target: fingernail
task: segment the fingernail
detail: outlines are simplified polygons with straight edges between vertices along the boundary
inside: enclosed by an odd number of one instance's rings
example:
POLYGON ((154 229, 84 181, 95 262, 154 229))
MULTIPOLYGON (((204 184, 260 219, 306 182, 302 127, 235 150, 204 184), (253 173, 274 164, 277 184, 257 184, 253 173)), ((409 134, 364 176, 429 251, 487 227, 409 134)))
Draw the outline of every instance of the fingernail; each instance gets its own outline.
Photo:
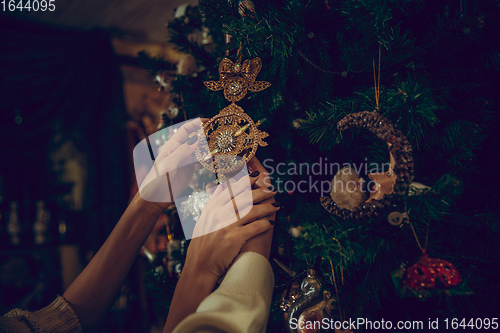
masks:
POLYGON ((272 225, 274 225, 275 221, 273 220, 269 220, 269 223, 272 225))
POLYGON ((280 207, 281 206, 280 202, 275 202, 271 204, 275 207, 280 207))
POLYGON ((255 171, 253 172, 248 176, 252 177, 256 177, 261 173, 259 171, 255 171))
POLYGON ((193 136, 193 137, 189 139, 187 143, 189 144, 187 145, 192 145, 198 140, 198 136, 193 136))

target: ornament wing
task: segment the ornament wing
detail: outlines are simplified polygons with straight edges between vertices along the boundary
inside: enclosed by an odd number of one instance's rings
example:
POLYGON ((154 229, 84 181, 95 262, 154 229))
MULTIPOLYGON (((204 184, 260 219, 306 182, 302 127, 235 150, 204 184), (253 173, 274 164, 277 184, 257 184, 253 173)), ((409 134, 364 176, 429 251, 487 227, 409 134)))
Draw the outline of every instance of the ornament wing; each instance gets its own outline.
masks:
POLYGON ((254 82, 256 78, 262 67, 262 63, 261 59, 257 57, 251 60, 245 60, 242 66, 242 68, 241 75, 250 82, 254 82))
POLYGON ((228 76, 231 76, 235 74, 234 72, 234 68, 235 64, 231 60, 227 58, 223 58, 223 59, 219 65, 219 69, 220 79, 221 81, 225 80, 228 76))
POLYGON ((268 132, 260 131, 258 135, 258 144, 263 147, 268 145, 268 143, 262 140, 269 136, 268 132))
POLYGON ((223 81, 205 81, 204 83, 207 88, 213 91, 223 90, 224 86, 222 82, 223 81))
POLYGON ((271 83, 270 83, 266 81, 254 81, 256 82, 249 83, 248 86, 248 90, 252 91, 253 92, 258 92, 263 90, 271 86, 271 83))

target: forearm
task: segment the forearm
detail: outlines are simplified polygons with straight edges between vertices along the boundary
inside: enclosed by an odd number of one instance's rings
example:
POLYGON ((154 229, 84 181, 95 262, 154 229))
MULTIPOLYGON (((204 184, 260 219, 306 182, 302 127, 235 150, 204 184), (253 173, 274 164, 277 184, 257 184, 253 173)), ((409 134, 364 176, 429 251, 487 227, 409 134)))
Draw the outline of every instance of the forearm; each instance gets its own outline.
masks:
POLYGON ((183 269, 175 290, 168 316, 164 328, 163 333, 171 333, 177 325, 189 315, 196 312, 196 310, 200 304, 214 289, 218 278, 200 274, 195 268, 188 267, 183 269))
POLYGON ((264 332, 268 318, 274 284, 272 269, 267 259, 253 252, 247 252, 240 255, 228 271, 219 288, 204 299, 195 312, 180 323, 175 329, 174 333, 225 332, 239 333, 254 332, 264 332))
POLYGON ((147 238, 161 213, 161 209, 156 205, 145 201, 137 194, 128 207, 103 245, 85 269, 69 287, 63 295, 75 312, 84 328, 88 328, 97 324, 111 305, 141 247, 147 238))

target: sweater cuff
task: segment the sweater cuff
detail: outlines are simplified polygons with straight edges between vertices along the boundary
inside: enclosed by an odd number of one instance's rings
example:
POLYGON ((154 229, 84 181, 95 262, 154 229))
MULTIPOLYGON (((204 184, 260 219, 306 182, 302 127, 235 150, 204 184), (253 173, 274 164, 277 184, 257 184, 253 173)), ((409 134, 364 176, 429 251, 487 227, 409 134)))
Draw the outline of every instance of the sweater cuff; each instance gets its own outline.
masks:
POLYGON ((58 296, 50 305, 34 313, 35 316, 39 318, 45 330, 52 333, 76 333, 83 332, 79 321, 74 311, 62 296, 58 296))
POLYGON ((272 294, 274 286, 274 277, 271 266, 267 258, 255 252, 245 252, 238 255, 227 273, 218 290, 234 294, 247 295, 252 295, 257 291, 262 293, 268 304, 271 303, 272 294))

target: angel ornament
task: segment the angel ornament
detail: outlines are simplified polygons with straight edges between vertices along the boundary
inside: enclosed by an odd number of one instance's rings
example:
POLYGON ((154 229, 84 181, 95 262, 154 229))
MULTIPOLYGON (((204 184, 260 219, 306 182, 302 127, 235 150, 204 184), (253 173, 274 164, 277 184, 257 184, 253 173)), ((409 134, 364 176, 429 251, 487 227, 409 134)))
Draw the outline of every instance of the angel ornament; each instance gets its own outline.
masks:
POLYGON ((264 81, 256 81, 256 77, 263 65, 260 58, 245 61, 241 64, 239 59, 235 64, 229 58, 224 58, 219 65, 219 71, 220 77, 219 81, 208 81, 204 83, 207 88, 214 91, 223 90, 224 97, 232 103, 203 125, 203 133, 198 134, 202 144, 196 149, 195 154, 198 160, 206 169, 218 174, 218 182, 224 181, 224 174, 240 170, 249 160, 255 156, 258 146, 268 146, 263 140, 269 134, 259 130, 260 121, 254 122, 236 102, 244 98, 248 91, 258 92, 267 88, 272 84, 264 81), (202 141, 206 138, 206 144, 202 141))

